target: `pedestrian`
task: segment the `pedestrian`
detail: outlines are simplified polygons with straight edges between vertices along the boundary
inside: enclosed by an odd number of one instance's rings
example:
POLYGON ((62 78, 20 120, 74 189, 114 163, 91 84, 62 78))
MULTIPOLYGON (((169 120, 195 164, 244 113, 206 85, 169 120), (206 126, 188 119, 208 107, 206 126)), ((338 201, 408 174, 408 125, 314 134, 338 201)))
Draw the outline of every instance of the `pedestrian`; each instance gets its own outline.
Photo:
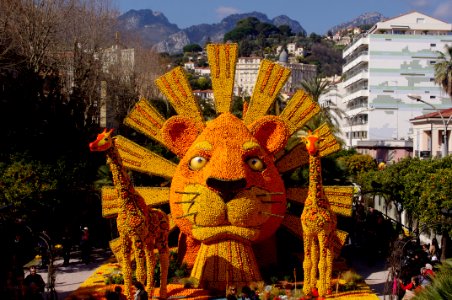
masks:
POLYGON ((251 296, 252 292, 250 287, 248 286, 244 286, 241 291, 242 295, 240 299, 245 300, 251 300, 251 296))
POLYGON ((127 300, 126 296, 122 293, 122 289, 121 286, 116 286, 114 290, 117 295, 117 299, 122 300, 127 300))
POLYGON ((229 300, 237 300, 237 290, 235 286, 230 286, 228 290, 228 292, 226 296, 226 299, 229 300))
POLYGON ((30 273, 25 278, 23 282, 24 283, 25 291, 25 299, 29 300, 42 299, 43 299, 42 293, 43 294, 44 293, 45 283, 41 275, 37 273, 37 269, 36 266, 31 266, 29 270, 30 273))
POLYGON ((436 238, 434 238, 433 237, 432 242, 429 248, 430 256, 432 257, 434 256, 439 257, 439 247, 438 242, 436 238))
POLYGON ((425 263, 425 272, 427 276, 434 277, 435 275, 435 274, 433 270, 433 266, 431 264, 427 263, 426 265, 425 263))
POLYGON ((138 281, 136 281, 135 280, 134 285, 136 288, 136 292, 134 296, 134 300, 148 300, 148 295, 142 283, 138 281))
POLYGON ((63 266, 65 266, 69 265, 70 259, 70 254, 72 246, 72 241, 69 229, 67 228, 66 228, 63 235, 62 240, 62 247, 63 254, 62 252, 63 260, 63 266))
POLYGON ((414 298, 416 294, 422 290, 422 287, 419 282, 419 277, 417 276, 413 276, 410 283, 406 285, 405 286, 401 280, 399 281, 401 289, 405 291, 405 295, 403 296, 402 300, 408 300, 414 298))
POLYGON ((81 256, 82 262, 86 263, 85 264, 89 263, 90 257, 90 238, 89 231, 88 227, 84 227, 82 231, 80 243, 81 256))

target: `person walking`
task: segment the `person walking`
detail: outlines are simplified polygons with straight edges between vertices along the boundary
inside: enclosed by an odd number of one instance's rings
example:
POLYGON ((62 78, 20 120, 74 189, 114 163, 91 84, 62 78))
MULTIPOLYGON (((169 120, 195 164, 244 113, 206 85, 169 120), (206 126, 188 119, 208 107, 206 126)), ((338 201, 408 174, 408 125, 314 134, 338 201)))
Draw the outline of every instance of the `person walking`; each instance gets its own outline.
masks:
POLYGON ((25 278, 23 282, 24 283, 25 293, 25 299, 28 300, 38 300, 43 299, 43 295, 45 286, 45 283, 41 275, 37 273, 37 269, 36 266, 31 266, 29 270, 30 273, 25 278))
POLYGON ((235 286, 230 286, 228 290, 228 294, 226 295, 226 299, 229 300, 237 300, 237 290, 235 286))
POLYGON ((117 298, 119 300, 127 300, 126 296, 122 293, 122 289, 121 286, 116 286, 114 290, 115 294, 116 292, 117 298))
POLYGON ((148 295, 142 283, 138 281, 134 282, 134 284, 136 288, 136 292, 134 296, 134 300, 148 300, 148 295))
POLYGON ((89 231, 88 227, 84 227, 82 231, 82 233, 80 243, 81 257, 83 263, 88 264, 90 259, 90 238, 89 231))
POLYGON ((70 254, 72 246, 72 240, 70 232, 71 231, 67 228, 66 228, 63 235, 62 240, 62 246, 63 254, 62 252, 63 260, 63 266, 68 266, 70 261, 70 254))

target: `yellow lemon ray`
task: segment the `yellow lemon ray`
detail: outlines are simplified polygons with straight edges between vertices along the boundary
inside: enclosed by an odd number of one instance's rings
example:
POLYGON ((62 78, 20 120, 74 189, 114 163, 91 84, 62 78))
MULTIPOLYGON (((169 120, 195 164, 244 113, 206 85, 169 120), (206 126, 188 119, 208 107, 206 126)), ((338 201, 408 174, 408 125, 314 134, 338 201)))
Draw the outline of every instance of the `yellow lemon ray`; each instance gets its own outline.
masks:
MULTIPOLYGON (((353 191, 353 187, 349 186, 324 186, 324 192, 326 196, 331 207, 331 210, 337 214, 347 217, 351 217, 352 213, 353 191)), ((308 192, 308 188, 304 187, 295 187, 293 188, 288 188, 286 191, 286 195, 287 199, 293 202, 303 205, 307 197, 308 192)))
POLYGON ((127 116, 123 122, 130 127, 159 142, 164 145, 161 135, 161 129, 166 119, 151 105, 150 105, 146 99, 142 98, 139 102, 137 102, 132 110, 127 116))
POLYGON ((275 164, 279 172, 283 173, 291 171, 301 166, 305 165, 309 163, 309 157, 304 143, 300 143, 293 147, 290 151, 283 155, 277 160, 275 164))
POLYGON ((300 222, 300 218, 297 216, 287 214, 283 220, 282 224, 287 230, 300 239, 303 239, 303 230, 300 222))
POLYGON ((235 69, 238 52, 238 44, 232 44, 220 45, 218 44, 207 44, 207 54, 211 72, 211 78, 215 102, 215 109, 218 114, 225 112, 229 112, 231 107, 235 73, 235 69))
POLYGON ((290 128, 290 136, 299 130, 315 115, 320 111, 320 106, 315 102, 312 99, 306 92, 302 90, 298 90, 288 102, 287 106, 284 109, 279 116, 290 128))
POLYGON ((290 75, 290 69, 284 67, 274 62, 264 59, 261 63, 256 83, 250 101, 248 109, 243 120, 247 126, 266 114, 279 92, 290 75))
POLYGON ((125 167, 129 169, 143 173, 160 176, 166 178, 172 178, 175 172, 177 165, 165 159, 157 154, 121 136, 116 136, 116 145, 118 149, 118 152, 122 160, 125 167))
POLYGON ((200 122, 203 122, 203 116, 197 101, 193 94, 192 90, 182 67, 177 67, 166 73, 155 80, 156 85, 171 103, 177 113, 182 116, 188 117, 200 122))
MULTIPOLYGON (((169 200, 169 188, 165 187, 135 187, 136 192, 144 199, 147 206, 155 207, 160 205, 167 204, 169 200)), ((115 187, 109 186, 103 187, 101 192, 102 204, 102 217, 107 218, 116 217, 118 210, 118 193, 115 187)))
POLYGON ((352 206, 353 200, 354 190, 353 186, 324 186, 325 194, 331 206, 332 211, 340 215, 347 217, 352 217, 352 206))
POLYGON ((318 132, 319 140, 318 153, 319 151, 319 157, 324 157, 339 150, 340 150, 341 146, 340 145, 337 141, 335 137, 330 130, 326 123, 324 123, 317 129, 315 130, 318 132))

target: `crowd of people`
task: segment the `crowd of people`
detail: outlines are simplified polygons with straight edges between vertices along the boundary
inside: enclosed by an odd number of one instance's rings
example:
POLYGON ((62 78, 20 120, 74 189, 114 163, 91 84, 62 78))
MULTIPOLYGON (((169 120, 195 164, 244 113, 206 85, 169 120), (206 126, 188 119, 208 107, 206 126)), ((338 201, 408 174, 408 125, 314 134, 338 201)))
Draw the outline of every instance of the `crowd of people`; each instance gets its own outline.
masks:
POLYGON ((396 273, 394 277, 393 292, 394 295, 398 295, 399 299, 407 300, 412 298, 426 286, 431 284, 434 277, 436 267, 440 262, 438 258, 440 253, 440 249, 436 238, 433 238, 431 244, 421 244, 418 239, 400 237, 394 247, 395 251, 401 255, 400 262, 400 267, 396 269, 396 273))
POLYGON ((259 296, 256 292, 256 291, 252 289, 248 286, 243 286, 241 290, 241 294, 240 295, 238 294, 236 286, 231 286, 228 288, 228 292, 225 299, 230 300, 259 300, 259 296))
MULTIPOLYGON (((63 260, 63 266, 69 266, 71 258, 71 253, 78 246, 80 253, 79 261, 85 263, 90 263, 91 249, 92 247, 88 228, 83 226, 78 238, 79 244, 75 242, 77 237, 75 234, 71 234, 69 230, 64 231, 61 238, 56 239, 52 239, 47 231, 44 230, 27 238, 24 237, 24 233, 16 233, 13 240, 10 254, 6 254, 9 258, 6 264, 0 266, 2 270, 0 277, 0 299, 25 300, 38 300, 43 299, 45 292, 46 285, 41 276, 37 273, 37 269, 48 269, 49 265, 53 264, 52 258, 57 254, 62 256, 63 260), (31 266, 29 269, 30 274, 25 277, 24 266, 31 266), (59 241, 61 248, 55 247, 59 241), (61 253, 54 252, 61 251, 61 253)), ((51 289, 50 284, 46 288, 51 289)))

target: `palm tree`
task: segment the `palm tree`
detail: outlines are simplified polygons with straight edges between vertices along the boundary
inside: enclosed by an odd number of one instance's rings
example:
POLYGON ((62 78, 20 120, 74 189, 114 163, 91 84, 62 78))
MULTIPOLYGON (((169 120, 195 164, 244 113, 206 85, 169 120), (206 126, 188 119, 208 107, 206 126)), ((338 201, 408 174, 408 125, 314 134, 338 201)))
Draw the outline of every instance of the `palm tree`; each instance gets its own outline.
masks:
POLYGON ((438 51, 439 57, 438 56, 439 61, 434 65, 435 73, 435 83, 441 86, 446 93, 452 98, 452 46, 445 45, 445 52, 438 51))
MULTIPOLYGON (((312 130, 318 128, 321 124, 326 122, 334 134, 340 132, 340 124, 339 120, 344 116, 344 111, 335 105, 336 104, 331 104, 327 106, 322 106, 320 113, 310 120, 306 125, 307 129, 312 130)), ((312 97, 313 101, 318 103, 321 96, 327 92, 331 86, 331 82, 328 80, 317 76, 300 82, 302 89, 312 97)))

